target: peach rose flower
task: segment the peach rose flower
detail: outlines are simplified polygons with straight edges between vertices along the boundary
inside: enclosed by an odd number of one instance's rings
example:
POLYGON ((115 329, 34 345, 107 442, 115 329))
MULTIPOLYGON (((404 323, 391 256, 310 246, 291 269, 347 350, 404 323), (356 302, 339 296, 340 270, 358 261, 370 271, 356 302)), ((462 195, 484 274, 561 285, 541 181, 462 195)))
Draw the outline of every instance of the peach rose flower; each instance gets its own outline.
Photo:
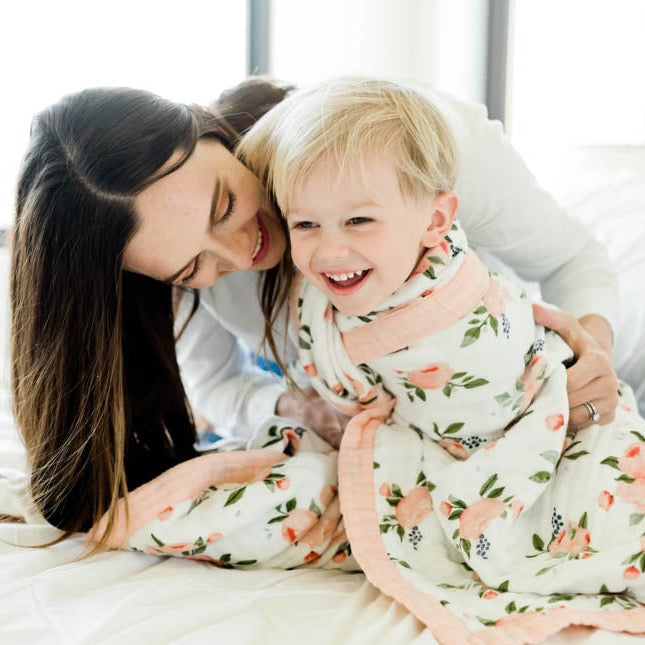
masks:
POLYGON ((498 593, 493 590, 489 589, 482 596, 483 599, 492 599, 498 596, 498 593))
POLYGON ((459 533, 462 538, 471 540, 476 539, 485 532, 487 528, 493 520, 499 517, 505 510, 505 506, 503 502, 496 498, 482 498, 467 507, 459 517, 459 533))
POLYGON ((546 427, 553 431, 557 431, 564 425, 565 419, 563 414, 553 414, 546 417, 545 421, 546 427))
POLYGON ((451 514, 453 509, 452 505, 448 502, 444 500, 440 504, 439 509, 440 513, 446 517, 447 517, 451 514))
POLYGON ((635 479, 641 478, 645 478, 645 455, 643 449, 645 447, 645 443, 639 442, 628 447, 623 457, 618 460, 618 466, 622 472, 635 479))
POLYGON ((614 502, 614 496, 606 490, 602 490, 598 497, 598 506, 607 512, 614 502))
POLYGON ((549 553, 558 553, 556 552, 578 554, 585 550, 590 544, 591 540, 590 533, 587 529, 580 528, 575 522, 567 521, 564 527, 552 541, 548 548, 549 553))
POLYGON ((300 538, 305 532, 309 530, 318 519, 317 514, 312 511, 305 509, 294 509, 288 513, 287 517, 282 522, 282 536, 290 543, 294 542, 300 538))
POLYGON ((166 521, 171 518, 174 509, 173 506, 168 506, 162 511, 157 516, 160 521, 166 521))
POLYGON ((308 364, 303 366, 303 369, 306 374, 310 377, 316 377, 318 373, 317 370, 316 366, 312 364, 308 364))
POLYGON ((287 490, 290 486, 290 480, 288 477, 284 477, 279 480, 276 481, 276 487, 280 490, 287 490))
POLYGON ((462 444, 456 440, 448 439, 442 439, 437 443, 441 447, 454 457, 461 460, 465 460, 469 455, 467 448, 462 444))
POLYGON ((390 497, 391 495, 391 491, 390 486, 386 483, 382 483, 379 488, 379 494, 385 497, 390 497))
POLYGON ((534 399, 542 384, 542 381, 546 366, 546 359, 541 355, 536 355, 531 360, 518 380, 524 386, 524 390, 520 408, 522 411, 526 409, 534 399))
POLYGON ((428 490, 426 487, 419 487, 414 489, 400 500, 397 505, 395 511, 396 518, 400 525, 406 528, 411 528, 420 524, 431 512, 433 508, 432 499, 428 490))
POLYGON ((623 573, 623 577, 628 580, 633 580, 639 577, 641 574, 640 570, 634 566, 630 566, 625 569, 623 573))
POLYGON ((454 372, 449 365, 442 363, 438 363, 427 366, 425 369, 408 371, 405 375, 407 380, 414 386, 424 389, 439 389, 448 383, 454 372))
POLYGON ((616 489, 616 495, 623 501, 634 506, 638 510, 641 512, 645 512, 645 478, 637 478, 633 483, 621 482, 620 481, 616 489))

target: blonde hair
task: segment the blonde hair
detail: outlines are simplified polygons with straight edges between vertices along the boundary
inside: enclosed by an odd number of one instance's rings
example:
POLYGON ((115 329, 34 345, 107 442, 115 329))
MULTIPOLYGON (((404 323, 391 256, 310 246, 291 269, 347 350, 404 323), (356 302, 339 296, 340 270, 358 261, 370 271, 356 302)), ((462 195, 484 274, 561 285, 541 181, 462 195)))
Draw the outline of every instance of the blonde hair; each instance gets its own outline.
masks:
POLYGON ((453 190, 457 171, 457 150, 450 131, 441 114, 429 99, 412 89, 392 82, 366 78, 347 78, 334 80, 294 93, 259 120, 242 140, 237 149, 238 156, 264 183, 283 212, 288 212, 295 188, 303 182, 316 164, 323 159, 335 159, 341 171, 362 169, 370 155, 386 155, 395 167, 402 193, 412 198, 453 190))

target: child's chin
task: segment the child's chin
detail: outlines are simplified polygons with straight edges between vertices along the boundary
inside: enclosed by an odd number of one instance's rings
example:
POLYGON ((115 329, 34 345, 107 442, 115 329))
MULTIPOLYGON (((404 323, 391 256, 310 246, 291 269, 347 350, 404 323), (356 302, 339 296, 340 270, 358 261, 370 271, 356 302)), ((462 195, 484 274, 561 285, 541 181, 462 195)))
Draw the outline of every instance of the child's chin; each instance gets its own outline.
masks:
POLYGON ((366 316, 373 310, 360 305, 344 302, 336 298, 331 299, 332 303, 336 309, 345 315, 356 316, 366 316))

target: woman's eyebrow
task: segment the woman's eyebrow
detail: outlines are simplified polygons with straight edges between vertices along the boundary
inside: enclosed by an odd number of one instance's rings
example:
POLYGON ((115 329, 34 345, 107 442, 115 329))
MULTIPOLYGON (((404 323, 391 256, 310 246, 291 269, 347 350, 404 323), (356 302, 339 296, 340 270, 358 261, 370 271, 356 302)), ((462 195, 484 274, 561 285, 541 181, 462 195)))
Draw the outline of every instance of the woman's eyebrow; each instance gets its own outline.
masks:
MULTIPOLYGON (((207 232, 210 231, 213 224, 219 199, 221 187, 220 177, 216 177, 211 203, 209 216, 208 219, 207 232)), ((188 261, 184 266, 170 276, 162 280, 162 282, 170 283, 174 283, 177 278, 187 269, 191 266, 196 259, 196 255, 188 261)))

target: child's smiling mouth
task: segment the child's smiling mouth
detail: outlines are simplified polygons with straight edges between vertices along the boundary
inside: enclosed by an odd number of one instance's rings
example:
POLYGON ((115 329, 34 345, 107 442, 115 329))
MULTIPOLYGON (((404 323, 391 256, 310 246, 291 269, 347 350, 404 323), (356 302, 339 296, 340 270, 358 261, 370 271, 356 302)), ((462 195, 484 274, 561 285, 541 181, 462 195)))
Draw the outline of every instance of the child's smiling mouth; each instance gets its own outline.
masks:
POLYGON ((329 288, 335 293, 341 293, 345 295, 350 295, 347 290, 351 290, 351 294, 356 290, 351 287, 357 287, 371 274, 371 269, 362 269, 358 270, 343 272, 324 272, 320 274, 329 288))

